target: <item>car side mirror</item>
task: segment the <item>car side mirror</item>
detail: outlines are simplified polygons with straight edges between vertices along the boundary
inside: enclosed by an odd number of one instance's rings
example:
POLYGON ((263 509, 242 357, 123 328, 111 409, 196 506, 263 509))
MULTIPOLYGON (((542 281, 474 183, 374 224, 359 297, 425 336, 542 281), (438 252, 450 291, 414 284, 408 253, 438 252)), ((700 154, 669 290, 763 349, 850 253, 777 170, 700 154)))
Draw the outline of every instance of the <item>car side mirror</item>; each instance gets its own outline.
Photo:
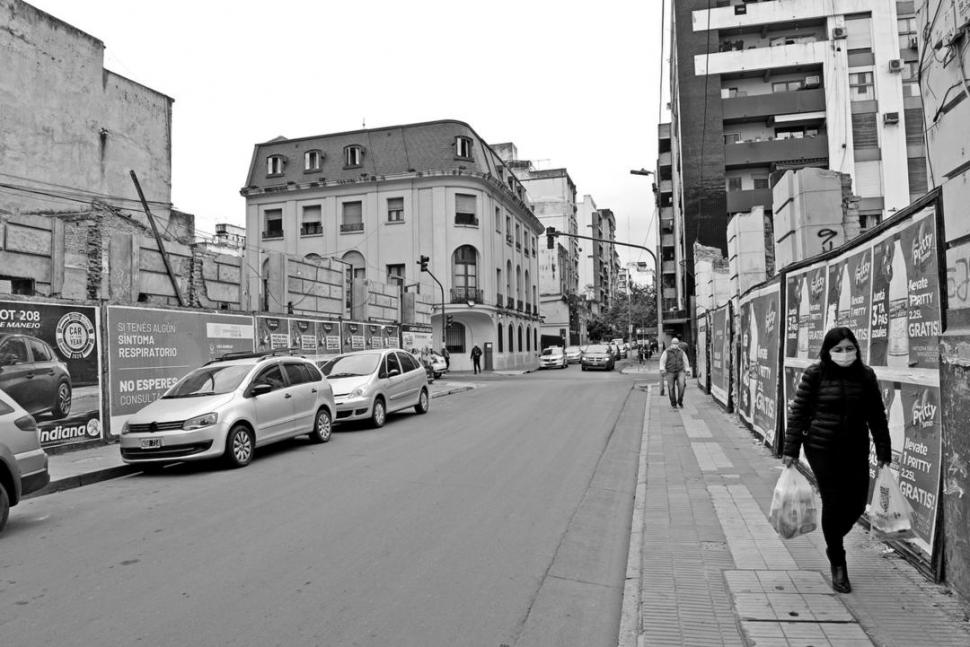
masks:
POLYGON ((251 396, 256 397, 271 392, 273 389, 272 385, 264 383, 257 383, 252 386, 251 391, 251 396))

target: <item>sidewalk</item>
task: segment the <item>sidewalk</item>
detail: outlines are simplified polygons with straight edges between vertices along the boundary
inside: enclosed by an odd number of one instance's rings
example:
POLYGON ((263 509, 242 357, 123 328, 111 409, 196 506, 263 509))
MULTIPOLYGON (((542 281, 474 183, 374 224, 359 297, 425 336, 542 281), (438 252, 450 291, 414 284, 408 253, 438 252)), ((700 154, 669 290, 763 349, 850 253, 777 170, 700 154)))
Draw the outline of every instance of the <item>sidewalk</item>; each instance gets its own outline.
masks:
POLYGON ((690 645, 854 647, 870 646, 970 646, 969 606, 942 586, 929 582, 889 546, 873 539, 858 525, 846 538, 852 594, 835 594, 829 586, 828 564, 820 530, 791 540, 780 540, 766 518, 781 463, 732 414, 726 414, 711 398, 690 384, 683 409, 675 409, 651 387, 648 399, 634 516, 620 646, 690 645))
MULTIPOLYGON (((140 468, 122 463, 118 443, 113 443, 74 451, 49 455, 49 463, 48 467, 51 479, 49 485, 37 492, 31 494, 26 498, 31 498, 78 487, 105 480, 140 472, 140 468)), ((439 379, 430 385, 431 398, 436 398, 476 388, 474 384, 459 382, 451 382, 439 379)))

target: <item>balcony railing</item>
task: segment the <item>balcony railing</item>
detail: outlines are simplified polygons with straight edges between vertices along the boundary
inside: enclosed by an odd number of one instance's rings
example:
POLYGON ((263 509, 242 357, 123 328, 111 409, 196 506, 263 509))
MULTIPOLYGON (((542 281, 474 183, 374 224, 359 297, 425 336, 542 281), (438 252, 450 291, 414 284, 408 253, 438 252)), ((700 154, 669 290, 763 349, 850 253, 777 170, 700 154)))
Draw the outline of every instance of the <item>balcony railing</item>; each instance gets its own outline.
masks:
POLYGON ((302 236, 318 235, 323 233, 322 226, 320 223, 306 223, 301 225, 300 234, 302 236))
POLYGON ((816 160, 828 157, 828 143, 827 138, 823 133, 813 137, 795 138, 771 139, 759 141, 749 141, 725 145, 725 162, 727 166, 765 165, 773 162, 795 160, 816 160))
POLYGON ((505 301, 503 296, 501 293, 497 293, 496 298, 496 307, 499 308, 504 308, 505 306, 505 301))
POLYGON ((515 299, 511 296, 507 298, 506 308, 510 310, 514 309, 515 307, 515 299))
POLYGON ((521 300, 517 300, 517 306, 516 308, 518 311, 522 311, 523 309, 523 301, 521 300))
POLYGON ((473 226, 477 227, 479 225, 479 221, 475 214, 469 213, 455 213, 455 224, 458 225, 469 226, 473 226))
POLYGON ((284 237, 284 231, 281 229, 277 230, 270 230, 262 232, 262 239, 280 239, 284 237))
POLYGON ((358 223, 342 223, 340 226, 340 230, 342 233, 349 232, 360 232, 364 231, 364 222, 358 223))
POLYGON ((451 289, 451 298, 450 303, 465 303, 469 302, 478 303, 483 303, 482 290, 480 289, 468 287, 456 287, 451 289))

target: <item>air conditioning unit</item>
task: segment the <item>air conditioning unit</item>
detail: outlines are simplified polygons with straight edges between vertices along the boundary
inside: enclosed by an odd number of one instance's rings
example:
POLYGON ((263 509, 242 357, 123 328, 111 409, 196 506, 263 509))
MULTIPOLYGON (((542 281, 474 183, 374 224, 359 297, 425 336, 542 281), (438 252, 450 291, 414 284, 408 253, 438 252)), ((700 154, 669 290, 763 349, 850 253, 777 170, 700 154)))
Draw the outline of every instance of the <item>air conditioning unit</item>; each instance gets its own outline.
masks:
POLYGON ((902 71, 903 67, 902 61, 899 59, 890 59, 889 62, 889 71, 892 72, 897 72, 897 73, 902 71))
POLYGON ((832 33, 832 39, 847 39, 847 30, 843 27, 834 27, 832 33))
POLYGON ((807 89, 811 89, 818 88, 820 85, 821 77, 818 75, 814 75, 805 77, 804 86, 807 89))
POLYGON ((884 124, 899 124, 899 112, 888 112, 884 114, 883 120, 884 124))

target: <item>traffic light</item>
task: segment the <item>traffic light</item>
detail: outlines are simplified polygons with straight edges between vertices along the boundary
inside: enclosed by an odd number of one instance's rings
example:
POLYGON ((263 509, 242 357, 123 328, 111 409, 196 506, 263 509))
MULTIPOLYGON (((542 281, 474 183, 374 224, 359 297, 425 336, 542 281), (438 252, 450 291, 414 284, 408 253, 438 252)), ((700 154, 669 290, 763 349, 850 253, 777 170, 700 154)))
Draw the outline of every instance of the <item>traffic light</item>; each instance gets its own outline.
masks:
POLYGON ((419 260, 420 268, 422 272, 428 272, 428 265, 430 258, 425 255, 421 255, 419 260))
POLYGON ((446 318, 446 323, 448 327, 451 327, 454 322, 454 319, 452 315, 447 315, 446 318))
POLYGON ((555 227, 546 227, 547 243, 547 249, 555 249, 555 239, 557 234, 555 227))

